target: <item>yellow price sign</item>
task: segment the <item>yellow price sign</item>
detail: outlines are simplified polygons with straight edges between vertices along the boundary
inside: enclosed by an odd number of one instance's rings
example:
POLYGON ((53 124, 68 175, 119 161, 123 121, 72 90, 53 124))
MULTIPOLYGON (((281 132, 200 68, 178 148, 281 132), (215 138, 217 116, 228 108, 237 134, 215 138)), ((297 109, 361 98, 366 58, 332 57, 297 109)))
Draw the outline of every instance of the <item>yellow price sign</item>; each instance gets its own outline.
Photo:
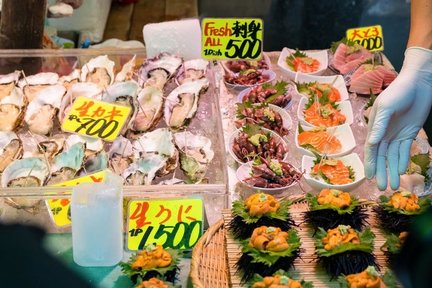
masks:
POLYGON ((165 248, 182 249, 191 249, 197 242, 201 236, 203 231, 203 202, 202 198, 190 198, 163 200, 134 200, 129 203, 128 210, 128 225, 127 248, 132 251, 141 250, 151 244, 161 245, 165 248))
MULTIPOLYGON (((47 204, 51 217, 56 225, 61 227, 71 225, 70 204, 70 199, 48 199, 47 204)), ((66 187, 75 186, 81 183, 93 183, 101 182, 105 179, 106 175, 106 170, 98 172, 81 177, 60 183, 51 186, 54 187, 66 187)))
POLYGON ((384 44, 383 33, 381 25, 373 25, 375 26, 361 27, 348 29, 346 32, 347 39, 358 43, 370 51, 380 51, 384 50, 384 44))
POLYGON ((62 130, 95 138, 99 138, 108 141, 114 141, 121 130, 130 113, 131 108, 126 106, 117 105, 80 96, 75 101, 72 105, 72 107, 62 124, 62 130))
POLYGON ((214 59, 218 60, 227 59, 249 59, 249 60, 261 58, 263 33, 263 21, 258 18, 204 18, 202 22, 202 57, 205 59, 214 59))

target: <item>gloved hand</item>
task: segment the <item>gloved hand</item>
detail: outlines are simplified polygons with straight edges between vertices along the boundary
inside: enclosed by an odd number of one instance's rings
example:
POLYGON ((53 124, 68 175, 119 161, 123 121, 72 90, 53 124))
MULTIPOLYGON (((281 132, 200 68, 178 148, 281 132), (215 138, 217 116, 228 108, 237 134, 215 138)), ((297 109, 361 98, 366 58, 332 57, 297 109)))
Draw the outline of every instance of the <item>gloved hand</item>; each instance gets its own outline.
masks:
POLYGON ((404 64, 399 76, 376 98, 369 117, 368 130, 365 146, 365 156, 364 160, 366 177, 370 179, 376 176, 377 185, 380 190, 385 190, 387 186, 387 165, 391 189, 399 189, 399 176, 406 172, 410 157, 410 148, 413 140, 427 119, 432 103, 432 50, 418 47, 410 47, 405 52, 404 64))

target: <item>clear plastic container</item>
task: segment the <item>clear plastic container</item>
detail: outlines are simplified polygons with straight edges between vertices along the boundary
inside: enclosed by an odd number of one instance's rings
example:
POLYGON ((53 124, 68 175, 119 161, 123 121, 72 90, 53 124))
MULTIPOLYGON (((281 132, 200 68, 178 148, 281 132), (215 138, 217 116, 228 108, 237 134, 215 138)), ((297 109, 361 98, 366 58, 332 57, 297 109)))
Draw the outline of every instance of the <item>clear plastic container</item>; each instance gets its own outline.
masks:
POLYGON ((77 185, 73 188, 71 205, 72 225, 73 258, 76 263, 81 266, 93 267, 102 266, 112 266, 117 264, 123 257, 123 201, 122 184, 123 180, 120 176, 110 173, 104 182, 100 183, 86 183, 77 185))

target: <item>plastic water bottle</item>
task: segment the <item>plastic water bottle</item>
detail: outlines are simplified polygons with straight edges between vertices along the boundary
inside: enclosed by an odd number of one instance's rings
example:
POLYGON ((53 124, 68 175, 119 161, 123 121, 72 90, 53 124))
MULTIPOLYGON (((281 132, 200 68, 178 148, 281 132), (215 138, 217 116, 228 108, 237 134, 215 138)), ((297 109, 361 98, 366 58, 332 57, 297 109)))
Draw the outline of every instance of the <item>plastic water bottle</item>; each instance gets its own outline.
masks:
POLYGON ((107 175, 103 183, 85 183, 77 185, 73 189, 71 203, 72 227, 73 260, 79 265, 88 267, 107 266, 115 265, 122 259, 123 253, 123 222, 122 187, 123 179, 107 171, 107 175))

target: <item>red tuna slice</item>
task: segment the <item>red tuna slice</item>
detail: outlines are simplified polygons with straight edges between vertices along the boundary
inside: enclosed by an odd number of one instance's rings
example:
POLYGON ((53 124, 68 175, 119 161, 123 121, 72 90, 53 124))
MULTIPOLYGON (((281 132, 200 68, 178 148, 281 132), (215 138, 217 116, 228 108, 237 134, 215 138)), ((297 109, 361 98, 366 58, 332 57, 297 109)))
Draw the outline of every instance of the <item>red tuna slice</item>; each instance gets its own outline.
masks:
POLYGON ((382 65, 375 66, 371 64, 363 64, 356 70, 352 76, 351 81, 351 85, 349 89, 350 92, 354 92, 358 94, 364 94, 368 95, 372 92, 374 94, 379 94, 383 89, 383 80, 385 76, 385 72, 381 69, 382 65))
POLYGON ((342 74, 346 74, 351 71, 355 69, 362 63, 372 57, 372 54, 367 50, 362 47, 355 52, 349 54, 350 47, 343 43, 340 43, 335 52, 333 58, 332 62, 332 66, 338 70, 342 74))
POLYGON ((397 77, 397 72, 393 70, 386 66, 379 66, 379 69, 382 70, 383 76, 384 76, 383 81, 383 87, 385 87, 389 86, 392 81, 397 77))

